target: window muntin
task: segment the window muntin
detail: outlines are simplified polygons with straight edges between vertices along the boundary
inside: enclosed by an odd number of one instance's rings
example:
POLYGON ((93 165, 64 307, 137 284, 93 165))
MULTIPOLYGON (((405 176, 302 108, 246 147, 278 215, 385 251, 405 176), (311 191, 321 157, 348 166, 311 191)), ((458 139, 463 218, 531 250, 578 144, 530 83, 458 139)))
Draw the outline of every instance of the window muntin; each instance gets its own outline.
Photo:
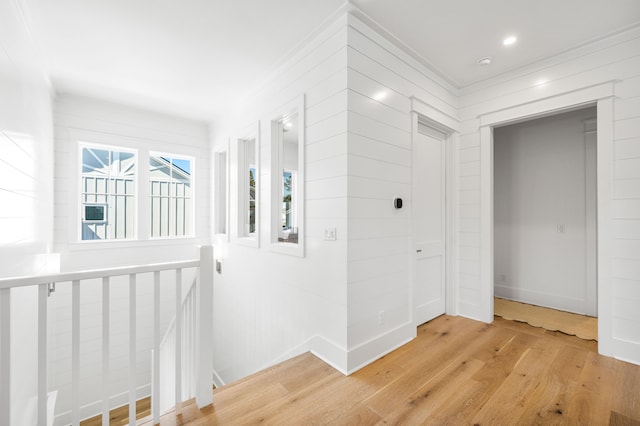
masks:
POLYGON ((135 238, 135 201, 136 153, 129 151, 100 147, 83 146, 81 150, 82 162, 81 183, 82 187, 81 198, 82 209, 81 220, 81 240, 97 240, 130 239, 135 238))
POLYGON ((192 235, 193 226, 193 204, 192 175, 193 163, 191 159, 179 158, 163 154, 151 153, 149 159, 149 169, 150 219, 151 238, 170 237, 180 237, 192 235))

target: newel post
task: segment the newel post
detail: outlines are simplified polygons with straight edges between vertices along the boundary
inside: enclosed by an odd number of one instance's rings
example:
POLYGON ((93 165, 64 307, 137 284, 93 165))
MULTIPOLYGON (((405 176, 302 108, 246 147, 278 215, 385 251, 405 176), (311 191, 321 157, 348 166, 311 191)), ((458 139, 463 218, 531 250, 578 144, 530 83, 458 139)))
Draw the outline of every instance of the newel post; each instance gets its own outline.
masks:
POLYGON ((197 318, 196 330, 197 342, 196 377, 196 403, 199 408, 209 405, 213 402, 213 394, 212 390, 213 376, 213 296, 213 282, 214 272, 213 247, 209 245, 200 247, 200 267, 196 284, 197 318))

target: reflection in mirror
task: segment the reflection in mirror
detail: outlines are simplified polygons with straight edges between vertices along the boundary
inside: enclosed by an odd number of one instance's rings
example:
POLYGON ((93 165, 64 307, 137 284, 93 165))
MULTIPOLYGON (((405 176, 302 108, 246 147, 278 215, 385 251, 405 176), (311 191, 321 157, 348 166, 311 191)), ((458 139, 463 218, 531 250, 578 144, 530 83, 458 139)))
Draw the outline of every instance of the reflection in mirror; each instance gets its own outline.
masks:
POLYGON ((298 117, 297 113, 285 115, 278 123, 279 145, 280 166, 278 169, 279 176, 280 212, 279 217, 278 242, 284 242, 298 244, 298 238, 298 154, 299 137, 298 128, 298 117))
POLYGON ((238 236, 241 238, 255 238, 257 234, 258 214, 258 181, 259 177, 258 160, 258 143, 256 137, 254 136, 242 139, 238 139, 238 204, 239 213, 238 222, 238 236))
POLYGON ((282 108, 281 113, 271 120, 271 232, 271 249, 280 253, 304 257, 304 189, 304 159, 305 115, 304 94, 282 108))

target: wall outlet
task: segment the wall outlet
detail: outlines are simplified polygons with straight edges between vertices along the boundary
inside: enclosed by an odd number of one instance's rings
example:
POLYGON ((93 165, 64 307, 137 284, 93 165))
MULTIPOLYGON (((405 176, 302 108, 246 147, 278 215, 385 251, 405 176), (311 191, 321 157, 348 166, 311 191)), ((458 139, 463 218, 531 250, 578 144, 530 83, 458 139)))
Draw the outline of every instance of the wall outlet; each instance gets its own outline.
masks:
POLYGON ((218 274, 222 274, 222 261, 218 259, 216 259, 215 262, 215 269, 218 274))
POLYGON ((566 233, 566 226, 563 224, 558 224, 557 227, 557 233, 562 234, 566 233))
POLYGON ((382 310, 383 311, 379 311, 379 323, 381 326, 384 322, 384 311, 382 310))
POLYGON ((334 241, 338 238, 336 237, 337 231, 335 227, 333 228, 325 228, 324 233, 324 240, 329 241, 334 241))

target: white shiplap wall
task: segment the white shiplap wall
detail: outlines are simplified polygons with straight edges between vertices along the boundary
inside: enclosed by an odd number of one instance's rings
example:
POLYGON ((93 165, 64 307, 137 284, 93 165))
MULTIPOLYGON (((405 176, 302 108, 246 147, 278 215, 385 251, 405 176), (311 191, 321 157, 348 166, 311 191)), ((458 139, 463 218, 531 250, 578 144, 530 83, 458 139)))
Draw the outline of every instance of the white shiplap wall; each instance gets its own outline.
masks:
MULTIPOLYGON (((0 5, 0 277, 27 275, 56 271, 55 257, 51 256, 53 215, 53 168, 51 160, 53 153, 52 111, 50 86, 39 61, 38 51, 27 24, 28 20, 20 1, 2 1, 0 5)), ((11 335, 10 350, 12 380, 10 386, 11 424, 36 424, 36 411, 29 408, 37 386, 37 289, 12 289, 11 335)))
POLYGON ((455 90, 430 71, 397 48, 363 21, 368 19, 357 11, 349 15, 348 42, 349 89, 348 100, 348 274, 348 331, 349 371, 354 371, 414 337, 415 329, 412 318, 411 293, 411 172, 412 134, 411 97, 415 97, 450 116, 456 117, 457 101, 455 90), (404 206, 400 211, 393 208, 394 197, 403 198, 404 206))
POLYGON ((343 15, 321 31, 273 74, 261 90, 249 97, 242 111, 228 118, 221 127, 212 129, 213 151, 226 149, 230 138, 230 176, 237 176, 237 139, 259 119, 261 124, 260 223, 260 248, 249 247, 237 241, 237 184, 233 177, 230 187, 230 238, 220 237, 215 240, 216 257, 222 259, 222 274, 215 276, 214 315, 214 368, 220 382, 230 382, 295 354, 310 350, 342 371, 346 371, 346 296, 347 192, 347 76, 346 19, 343 15), (280 113, 283 106, 305 95, 305 233, 305 258, 275 252, 270 249, 271 121, 280 113), (337 228, 337 241, 324 241, 325 228, 337 228))
MULTIPOLYGON (((55 137, 55 250, 60 253, 61 270, 79 270, 184 260, 198 258, 198 245, 209 242, 210 169, 208 124, 75 95, 63 94, 57 96, 54 107, 55 137), (149 240, 150 226, 148 202, 148 180, 136 181, 138 201, 138 241, 79 242, 77 213, 79 209, 78 199, 79 182, 78 145, 79 141, 105 144, 139 150, 138 174, 148 167, 148 151, 156 151, 194 158, 193 175, 195 222, 195 238, 149 240)), ((101 334, 101 286, 97 280, 81 283, 81 328, 81 417, 96 415, 101 410, 101 334)), ((50 315, 49 341, 51 366, 50 388, 59 390, 56 412, 56 424, 68 424, 70 420, 71 396, 71 283, 61 283, 53 297, 49 299, 50 315)), ((128 374, 128 277, 115 277, 111 285, 111 348, 110 352, 111 374, 111 408, 127 403, 128 374)), ((153 343, 152 305, 153 295, 151 273, 137 277, 137 362, 138 398, 150 395, 151 350, 153 343)), ((175 296, 174 273, 161 273, 161 335, 174 316, 175 296)), ((189 289, 196 272, 188 269, 183 275, 183 291, 189 289)))
POLYGON ((613 100, 613 123, 603 123, 608 126, 613 125, 614 159, 610 166, 613 170, 613 181, 603 183, 613 188, 613 198, 605 201, 611 207, 612 221, 612 235, 605 235, 611 242, 611 249, 600 253, 606 264, 610 266, 610 277, 599 284, 599 293, 612 295, 601 300, 609 301, 607 306, 599 306, 600 320, 605 326, 600 329, 601 351, 640 364, 640 315, 635 307, 640 303, 640 201, 640 113, 640 29, 636 28, 519 71, 517 74, 508 75, 464 89, 460 99, 462 127, 459 150, 459 192, 470 194, 474 202, 460 205, 459 258, 470 261, 464 273, 460 272, 460 313, 472 317, 483 317, 482 296, 489 290, 481 287, 479 254, 480 248, 480 179, 481 169, 488 166, 487 160, 481 160, 479 116, 586 88, 609 81, 614 81, 615 93, 613 100))

